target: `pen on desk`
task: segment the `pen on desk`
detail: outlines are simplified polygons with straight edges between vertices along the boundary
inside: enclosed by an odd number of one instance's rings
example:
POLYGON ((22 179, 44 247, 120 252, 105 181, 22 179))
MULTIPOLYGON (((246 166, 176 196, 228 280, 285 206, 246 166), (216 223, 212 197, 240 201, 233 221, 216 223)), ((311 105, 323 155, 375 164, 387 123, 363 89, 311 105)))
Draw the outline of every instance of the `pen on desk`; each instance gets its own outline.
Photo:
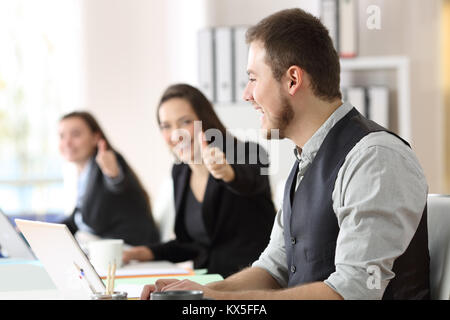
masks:
POLYGON ((108 274, 106 276, 106 292, 104 293, 108 294, 111 290, 111 264, 109 261, 108 266, 108 274))
POLYGON ((106 282, 107 287, 106 288, 106 294, 112 295, 114 291, 114 286, 116 269, 116 265, 115 260, 111 266, 111 263, 108 264, 108 272, 106 282))
POLYGON ((112 271, 111 284, 110 288, 111 290, 110 294, 113 294, 114 293, 115 279, 116 267, 116 263, 115 261, 113 262, 112 271))
POLYGON ((114 283, 116 280, 116 261, 114 261, 111 273, 111 294, 115 293, 114 292, 114 283))
POLYGON ((75 267, 79 273, 79 275, 80 279, 85 280, 93 294, 95 294, 97 293, 85 275, 84 270, 77 265, 76 262, 73 262, 75 267))
POLYGON ((106 294, 111 295, 114 293, 114 286, 116 269, 116 265, 115 260, 111 266, 111 263, 108 263, 108 268, 106 282, 106 294))

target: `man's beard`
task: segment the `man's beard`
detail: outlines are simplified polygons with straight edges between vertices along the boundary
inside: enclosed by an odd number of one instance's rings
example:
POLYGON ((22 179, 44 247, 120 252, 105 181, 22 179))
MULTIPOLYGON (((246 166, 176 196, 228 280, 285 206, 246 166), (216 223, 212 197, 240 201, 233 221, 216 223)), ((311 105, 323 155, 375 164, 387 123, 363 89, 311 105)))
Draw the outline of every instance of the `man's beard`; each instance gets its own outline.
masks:
POLYGON ((286 129, 292 120, 294 116, 294 112, 292 106, 286 97, 282 96, 281 99, 281 105, 282 107, 281 116, 269 121, 273 124, 272 127, 266 130, 265 135, 266 139, 270 140, 271 139, 283 139, 286 137, 285 134, 286 129))

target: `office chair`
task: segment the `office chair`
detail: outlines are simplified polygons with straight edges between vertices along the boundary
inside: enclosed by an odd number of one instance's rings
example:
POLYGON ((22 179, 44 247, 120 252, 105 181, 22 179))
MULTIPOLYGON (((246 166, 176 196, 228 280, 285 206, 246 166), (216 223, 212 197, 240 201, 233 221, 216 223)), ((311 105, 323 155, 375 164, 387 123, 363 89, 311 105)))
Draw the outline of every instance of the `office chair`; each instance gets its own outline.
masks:
POLYGON ((431 299, 446 300, 450 300, 450 195, 444 195, 428 194, 428 233, 430 260, 430 279, 431 299))

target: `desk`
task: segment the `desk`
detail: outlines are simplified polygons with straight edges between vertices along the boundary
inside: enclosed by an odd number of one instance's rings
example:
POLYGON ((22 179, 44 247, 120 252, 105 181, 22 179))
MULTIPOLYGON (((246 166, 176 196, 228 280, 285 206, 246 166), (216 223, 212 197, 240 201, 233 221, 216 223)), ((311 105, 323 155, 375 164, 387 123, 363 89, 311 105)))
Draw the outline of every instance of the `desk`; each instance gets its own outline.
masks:
POLYGON ((0 261, 0 299, 5 300, 20 300, 25 299, 36 300, 47 299, 45 300, 61 299, 56 288, 51 279, 39 261, 33 261, 17 259, 8 259, 2 258, 0 261))
MULTIPOLYGON (((33 261, 14 259, 0 259, 0 300, 60 300, 62 297, 53 283, 51 279, 39 261, 33 261)), ((175 275, 171 274, 165 275, 125 277, 116 279, 115 283, 115 287, 118 291, 123 290, 128 292, 131 299, 139 296, 142 289, 145 284, 153 284, 157 279, 164 278, 188 279, 203 284, 224 279, 220 275, 210 274, 192 274, 188 275, 175 275)), ((161 262, 155 262, 155 266, 159 267, 164 264, 161 262)), ((149 261, 144 264, 149 264, 149 261)))

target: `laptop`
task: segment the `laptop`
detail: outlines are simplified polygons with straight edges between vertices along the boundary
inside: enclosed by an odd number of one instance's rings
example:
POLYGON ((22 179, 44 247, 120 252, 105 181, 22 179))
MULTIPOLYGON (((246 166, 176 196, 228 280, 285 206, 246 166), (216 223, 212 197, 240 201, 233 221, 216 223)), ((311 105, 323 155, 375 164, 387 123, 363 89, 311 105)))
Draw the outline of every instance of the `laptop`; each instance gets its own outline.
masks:
POLYGON ((31 249, 22 236, 18 233, 13 225, 9 219, 0 208, 0 250, 3 257, 9 258, 13 258, 29 260, 35 260, 36 258, 31 249))
POLYGON ((89 299, 96 292, 104 292, 106 287, 78 243, 65 224, 59 224, 15 219, 16 224, 53 281, 63 299, 89 299))

